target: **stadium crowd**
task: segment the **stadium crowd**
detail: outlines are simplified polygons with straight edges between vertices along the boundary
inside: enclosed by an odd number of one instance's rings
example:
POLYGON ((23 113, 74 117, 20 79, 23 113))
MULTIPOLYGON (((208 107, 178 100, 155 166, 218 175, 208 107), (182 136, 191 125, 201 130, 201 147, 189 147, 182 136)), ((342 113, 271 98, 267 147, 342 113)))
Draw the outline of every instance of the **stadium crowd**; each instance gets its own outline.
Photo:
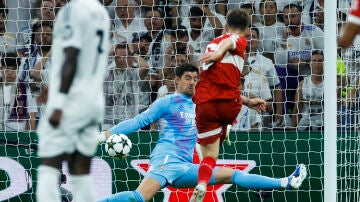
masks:
MULTIPOLYGON (((237 7, 247 10, 251 17, 251 25, 247 35, 248 45, 243 76, 242 92, 250 97, 259 97, 268 101, 267 112, 260 114, 244 106, 231 130, 236 131, 282 130, 317 131, 323 130, 324 99, 323 98, 324 0, 244 0, 240 2, 236 0, 102 0, 111 18, 111 33, 108 62, 108 72, 104 82, 104 92, 106 99, 105 116, 101 129, 106 130, 123 120, 129 119, 146 110, 153 101, 160 97, 175 91, 174 68, 185 63, 190 63, 200 68, 199 57, 205 50, 207 43, 224 32, 225 16, 228 10, 237 7)), ((45 89, 49 83, 49 73, 51 66, 52 29, 59 7, 66 6, 67 0, 1 0, 0 5, 0 51, 1 63, 0 108, 0 130, 15 131, 36 130, 38 121, 44 112, 44 103, 41 99, 46 99, 45 89)), ((338 76, 338 128, 343 129, 353 129, 356 124, 356 112, 360 109, 356 104, 359 82, 357 74, 360 69, 357 63, 360 39, 356 38, 353 46, 345 50, 339 49, 337 66, 338 76)), ((351 6, 350 0, 338 0, 337 24, 340 31, 351 6)), ((143 129, 156 129, 155 125, 143 129)))

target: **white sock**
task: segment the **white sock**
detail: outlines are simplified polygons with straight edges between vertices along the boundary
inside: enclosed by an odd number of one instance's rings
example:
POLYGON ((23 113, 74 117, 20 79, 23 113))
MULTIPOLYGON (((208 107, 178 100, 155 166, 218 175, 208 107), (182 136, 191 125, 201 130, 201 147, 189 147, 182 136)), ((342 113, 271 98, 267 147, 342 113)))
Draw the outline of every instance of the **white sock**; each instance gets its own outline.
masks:
POLYGON ((281 187, 286 188, 288 184, 288 177, 283 178, 279 179, 281 180, 281 187))
POLYGON ((79 202, 95 202, 94 190, 93 185, 92 177, 88 174, 84 175, 71 175, 71 179, 73 188, 73 191, 74 201, 79 202))
POLYGON ((60 192, 59 185, 60 187, 59 180, 60 174, 59 170, 53 167, 44 165, 40 165, 38 168, 38 172, 37 174, 38 178, 37 187, 37 201, 40 202, 46 202, 50 201, 55 202, 59 202, 61 201, 60 192))

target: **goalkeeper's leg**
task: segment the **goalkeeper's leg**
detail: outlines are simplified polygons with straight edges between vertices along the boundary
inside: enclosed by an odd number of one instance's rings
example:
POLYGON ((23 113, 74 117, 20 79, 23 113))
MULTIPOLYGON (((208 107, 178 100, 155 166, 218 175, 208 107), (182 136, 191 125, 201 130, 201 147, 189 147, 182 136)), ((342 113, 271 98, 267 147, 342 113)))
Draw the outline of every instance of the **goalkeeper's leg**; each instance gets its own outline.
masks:
POLYGON ((127 191, 121 192, 111 195, 111 196, 100 201, 98 202, 143 202, 151 200, 154 196, 161 188, 165 186, 166 182, 165 178, 161 176, 153 174, 150 174, 150 176, 144 178, 144 179, 139 186, 135 191, 127 191))

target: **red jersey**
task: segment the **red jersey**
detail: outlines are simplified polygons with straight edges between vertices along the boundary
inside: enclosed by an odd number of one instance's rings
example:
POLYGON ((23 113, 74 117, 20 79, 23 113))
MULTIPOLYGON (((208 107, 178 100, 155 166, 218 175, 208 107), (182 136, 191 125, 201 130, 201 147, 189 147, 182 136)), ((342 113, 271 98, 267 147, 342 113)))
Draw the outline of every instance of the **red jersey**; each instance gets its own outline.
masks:
POLYGON ((348 22, 350 22, 360 26, 360 0, 353 0, 352 4, 352 8, 351 8, 349 17, 348 18, 348 22))
POLYGON ((206 52, 211 52, 215 51, 220 42, 228 38, 232 39, 234 43, 233 45, 233 49, 225 53, 222 58, 218 59, 218 61, 208 65, 203 65, 203 69, 200 75, 200 78, 196 86, 194 95, 193 100, 195 104, 199 104, 207 102, 213 100, 220 100, 240 98, 240 91, 239 89, 241 72, 243 68, 244 62, 244 57, 245 49, 247 41, 244 37, 233 34, 225 34, 216 38, 210 42, 207 46, 206 52))

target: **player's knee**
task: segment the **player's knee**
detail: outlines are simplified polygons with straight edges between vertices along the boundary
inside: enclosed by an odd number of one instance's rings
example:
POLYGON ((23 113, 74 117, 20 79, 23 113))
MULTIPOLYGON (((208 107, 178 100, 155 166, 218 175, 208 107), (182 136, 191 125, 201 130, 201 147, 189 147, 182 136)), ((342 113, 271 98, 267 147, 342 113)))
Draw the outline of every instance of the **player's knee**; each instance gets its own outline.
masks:
POLYGON ((90 173, 90 169, 91 157, 88 157, 83 155, 78 152, 76 152, 70 156, 68 160, 68 164, 69 172, 71 175, 81 175, 88 174, 90 173))
POLYGON ((63 155, 55 156, 56 157, 45 158, 41 158, 40 161, 41 165, 44 165, 56 168, 57 169, 61 169, 62 165, 62 163, 67 157, 64 153, 63 155))

